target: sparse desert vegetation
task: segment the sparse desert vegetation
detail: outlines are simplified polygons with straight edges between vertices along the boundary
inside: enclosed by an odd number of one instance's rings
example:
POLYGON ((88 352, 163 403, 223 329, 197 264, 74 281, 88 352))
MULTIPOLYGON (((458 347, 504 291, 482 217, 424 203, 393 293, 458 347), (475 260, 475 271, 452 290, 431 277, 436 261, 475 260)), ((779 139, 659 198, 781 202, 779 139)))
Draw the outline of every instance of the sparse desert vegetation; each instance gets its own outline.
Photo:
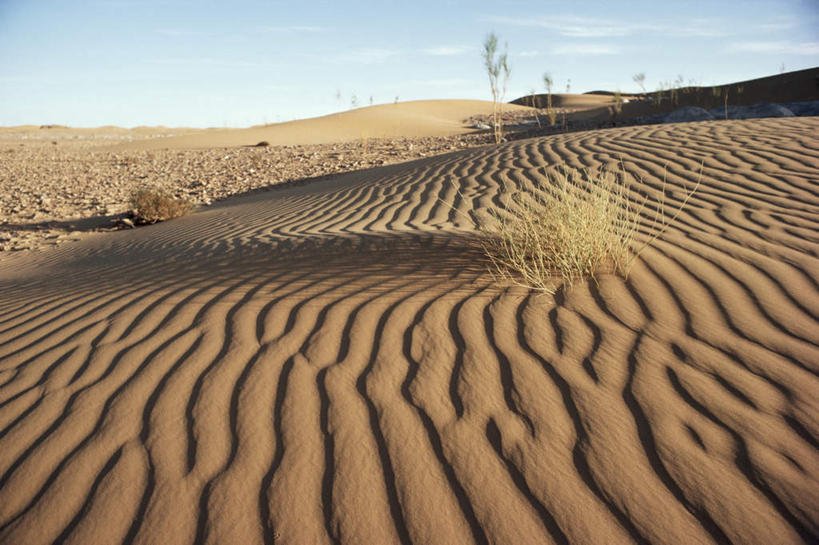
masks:
POLYGON ((503 138, 503 103, 511 70, 508 58, 508 46, 504 46, 504 52, 500 53, 498 47, 498 36, 491 32, 486 38, 483 44, 482 54, 484 65, 488 75, 493 105, 493 131, 496 143, 500 143, 503 138))
MULTIPOLYGON (((275 544, 391 545, 806 544, 819 537, 819 364, 819 68, 712 87, 683 86, 683 76, 667 78, 656 95, 642 72, 629 80, 628 61, 655 74, 675 67, 673 48, 693 44, 677 57, 688 70, 695 55, 723 49, 736 11, 710 5, 706 20, 654 20, 654 11, 568 4, 553 14, 538 4, 476 7, 458 2, 314 5, 288 2, 287 7, 169 0, 144 10, 139 2, 74 2, 70 9, 0 9, 27 25, 0 24, 15 61, 4 75, 0 113, 37 116, 30 125, 0 128, 0 544, 275 544), (498 26, 514 45, 516 101, 504 103, 511 66, 506 45, 493 32, 477 47, 486 23, 498 26), (136 121, 132 128, 89 125, 109 114, 136 121), (167 128, 180 119, 217 119, 211 128, 167 128), (55 125, 67 115, 85 128, 55 125)), ((702 69, 708 82, 726 66, 752 66, 757 53, 732 51, 730 59, 702 69)), ((773 37, 788 19, 752 19, 755 6, 740 18, 773 37)))
POLYGON ((149 188, 136 190, 130 197, 130 203, 136 223, 145 224, 151 224, 180 217, 189 213, 192 207, 190 202, 185 199, 172 196, 162 190, 149 188))
POLYGON ((642 73, 633 74, 632 80, 636 83, 637 83, 643 93, 645 94, 646 90, 645 85, 645 73, 640 72, 642 73))
POLYGON ((490 211, 491 221, 479 226, 486 237, 483 246, 497 279, 551 294, 560 286, 570 286, 576 281, 587 278, 595 279, 601 273, 614 272, 626 277, 635 258, 674 221, 699 187, 699 181, 687 194, 671 219, 665 216, 664 202, 655 208, 649 227, 653 233, 642 242, 635 241, 635 234, 640 230, 645 201, 635 203, 627 184, 628 175, 624 170, 614 171, 603 170, 587 171, 565 168, 547 174, 542 184, 527 183, 520 189, 507 179, 500 195, 502 206, 490 211))
POLYGON ((546 114, 549 121, 549 126, 554 126, 556 122, 556 112, 553 107, 552 100, 552 93, 553 79, 549 72, 545 72, 542 76, 544 86, 547 92, 547 97, 546 114))

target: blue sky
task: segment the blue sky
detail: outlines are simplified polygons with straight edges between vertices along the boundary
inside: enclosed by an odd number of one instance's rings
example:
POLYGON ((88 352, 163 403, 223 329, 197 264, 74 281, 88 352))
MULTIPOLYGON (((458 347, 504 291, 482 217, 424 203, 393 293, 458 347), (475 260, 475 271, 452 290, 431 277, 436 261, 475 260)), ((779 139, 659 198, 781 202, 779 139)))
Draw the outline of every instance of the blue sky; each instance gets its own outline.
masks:
POLYGON ((541 76, 547 70, 555 79, 555 91, 564 91, 570 79, 572 93, 600 89, 637 91, 631 75, 644 71, 648 90, 680 76, 704 85, 724 83, 779 73, 782 64, 788 71, 819 66, 819 0, 761 0, 698 2, 669 0, 628 2, 596 1, 574 3, 566 1, 384 0, 377 2, 306 1, 0 0, 0 125, 60 123, 75 126, 121 125, 214 126, 244 126, 315 116, 350 108, 353 94, 361 105, 414 99, 491 97, 480 57, 481 42, 490 30, 508 43, 512 70, 507 99, 543 88, 541 76))

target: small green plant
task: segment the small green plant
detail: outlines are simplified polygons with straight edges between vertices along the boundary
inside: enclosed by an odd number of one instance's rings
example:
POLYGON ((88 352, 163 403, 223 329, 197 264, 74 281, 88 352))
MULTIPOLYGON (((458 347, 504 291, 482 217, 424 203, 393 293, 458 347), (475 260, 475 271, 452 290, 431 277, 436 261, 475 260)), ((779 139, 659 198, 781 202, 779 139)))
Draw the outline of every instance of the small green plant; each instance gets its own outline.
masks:
POLYGON ((541 127, 541 123, 539 118, 538 113, 536 98, 536 92, 533 87, 530 91, 530 107, 533 109, 535 118, 539 129, 541 127))
POLYGON ((646 93, 645 84, 645 73, 638 73, 634 75, 633 74, 632 78, 635 83, 637 83, 644 94, 646 93))
POLYGON ((613 124, 616 124, 617 119, 622 111, 623 104, 624 102, 621 94, 619 90, 614 92, 613 99, 613 105, 609 107, 609 112, 611 116, 613 124))
POLYGON ((626 278, 634 261, 679 215, 699 186, 699 181, 687 195, 670 221, 665 220, 663 198, 657 207, 653 223, 654 233, 641 244, 636 242, 635 234, 640 226, 640 217, 646 202, 634 203, 630 201, 624 172, 617 173, 605 171, 583 172, 571 168, 547 176, 546 184, 534 184, 524 190, 517 190, 507 179, 501 195, 502 207, 490 213, 491 220, 479 228, 485 235, 484 250, 492 265, 492 273, 496 279, 551 294, 562 284, 569 285, 583 278, 595 279, 600 273, 615 272, 626 278))
POLYGON ((547 109, 547 117, 549 121, 549 125, 553 127, 556 124, 557 120, 557 112, 554 108, 551 108, 547 109))
POLYGON ((705 98, 705 102, 708 108, 714 107, 720 104, 721 91, 720 87, 715 86, 711 88, 711 99, 706 94, 705 98))
POLYGON ((654 96, 654 100, 656 105, 660 105, 662 103, 664 90, 664 83, 660 82, 658 85, 657 91, 655 91, 654 96))
POLYGON ((552 92, 553 80, 550 74, 547 72, 542 75, 545 89, 546 87, 547 95, 547 117, 549 121, 550 126, 554 126, 556 121, 556 113, 552 105, 552 92))
POLYGON ((726 87, 724 99, 724 103, 725 119, 728 120, 728 90, 726 87))
POLYGON ((508 61, 507 44, 502 55, 498 51, 498 37, 492 32, 486 38, 483 45, 482 55, 489 79, 493 102, 493 125, 495 142, 498 144, 502 141, 503 136, 502 127, 502 112, 503 98, 506 92, 506 86, 511 70, 508 61))
POLYGON ((187 200, 173 197, 162 191, 153 189, 139 189, 132 194, 130 200, 130 205, 133 210, 135 223, 147 224, 151 224, 179 217, 185 215, 191 211, 191 205, 187 200))

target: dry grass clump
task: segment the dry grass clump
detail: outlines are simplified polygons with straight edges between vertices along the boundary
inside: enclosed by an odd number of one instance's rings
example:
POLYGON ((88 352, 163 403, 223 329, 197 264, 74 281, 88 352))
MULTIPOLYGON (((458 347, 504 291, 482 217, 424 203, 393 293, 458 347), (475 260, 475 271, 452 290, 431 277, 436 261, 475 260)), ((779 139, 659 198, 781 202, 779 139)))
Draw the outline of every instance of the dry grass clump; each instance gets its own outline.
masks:
POLYGON ((159 190, 149 189, 141 189, 136 191, 131 195, 130 204, 134 212, 134 219, 137 223, 150 224, 175 218, 185 215, 191 211, 191 203, 184 199, 172 197, 166 193, 159 190))
POLYGON ((496 279, 552 294, 562 284, 569 285, 578 280, 589 277, 595 279, 599 273, 614 272, 626 277, 633 261, 677 217, 700 183, 687 195, 678 211, 670 221, 665 220, 663 202, 656 210, 652 226, 660 228, 648 240, 639 245, 635 243, 635 234, 640 226, 640 216, 646 204, 630 202, 624 176, 602 170, 592 174, 569 169, 549 175, 547 184, 524 191, 507 191, 502 194, 503 207, 490 213, 492 220, 480 228, 485 232, 484 250, 492 264, 496 279))

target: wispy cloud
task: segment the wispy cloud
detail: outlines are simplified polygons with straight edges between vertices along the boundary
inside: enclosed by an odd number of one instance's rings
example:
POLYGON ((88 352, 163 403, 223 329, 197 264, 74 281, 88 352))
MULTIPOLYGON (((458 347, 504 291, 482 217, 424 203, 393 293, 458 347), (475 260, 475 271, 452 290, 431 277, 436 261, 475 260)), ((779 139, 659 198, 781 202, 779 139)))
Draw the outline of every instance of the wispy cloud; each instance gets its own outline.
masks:
POLYGON ((526 27, 542 28, 550 30, 561 36, 576 38, 593 38, 622 37, 637 34, 659 34, 677 36, 688 36, 711 37, 729 35, 728 31, 707 19, 693 19, 685 21, 672 23, 658 22, 635 22, 611 19, 594 18, 571 16, 540 16, 524 17, 490 16, 484 19, 492 23, 526 27))
POLYGON ((455 56, 464 54, 474 50, 474 47, 464 46, 441 46, 439 47, 423 49, 420 51, 426 55, 437 56, 455 56))
POLYGON ((150 59, 146 62, 150 64, 160 65, 183 66, 221 66, 233 68, 242 67, 251 68, 266 67, 270 64, 247 60, 230 59, 222 59, 207 57, 182 57, 176 58, 172 57, 164 58, 150 59))
POLYGON ((97 1, 97 5, 108 8, 114 8, 118 9, 123 8, 129 8, 138 7, 140 4, 140 2, 133 0, 102 0, 98 2, 97 1))
POLYGON ((524 51, 516 52, 514 56, 519 57, 533 57, 540 56, 542 52, 535 50, 526 50, 524 51))
POLYGON ((754 32, 771 33, 782 32, 797 27, 799 23, 797 19, 791 16, 780 16, 754 26, 754 32))
POLYGON ((334 59, 341 62, 369 65, 372 64, 380 64, 385 62, 391 58, 397 56, 400 52, 397 50, 382 48, 361 48, 339 53, 334 59))
POLYGON ((284 26, 266 26, 260 27, 260 30, 265 32, 284 33, 316 33, 325 31, 327 29, 321 26, 301 25, 286 25, 284 26))
POLYGON ((438 79, 411 80, 409 83, 414 86, 431 87, 444 87, 442 88, 459 87, 474 86, 475 82, 472 80, 464 78, 442 78, 438 79))
POLYGON ((555 31, 560 35, 570 37, 599 37, 622 36, 626 35, 630 32, 624 25, 605 20, 571 16, 525 17, 491 16, 486 19, 493 23, 517 26, 543 28, 555 31))
POLYGON ((797 25, 793 22, 771 22, 757 25, 755 30, 762 32, 777 32, 782 31, 789 30, 795 27, 797 25))
POLYGON ((202 36, 206 35, 207 33, 188 28, 162 28, 156 29, 156 33, 164 36, 173 37, 179 37, 202 36))
POLYGON ((551 50, 551 54, 556 55, 615 55, 620 53, 620 49, 616 46, 605 44, 576 43, 574 44, 566 44, 555 47, 551 50))
POLYGON ((808 42, 796 43, 784 41, 750 41, 746 42, 739 42, 730 44, 727 49, 731 53, 762 53, 779 54, 802 55, 819 55, 819 42, 808 42))

